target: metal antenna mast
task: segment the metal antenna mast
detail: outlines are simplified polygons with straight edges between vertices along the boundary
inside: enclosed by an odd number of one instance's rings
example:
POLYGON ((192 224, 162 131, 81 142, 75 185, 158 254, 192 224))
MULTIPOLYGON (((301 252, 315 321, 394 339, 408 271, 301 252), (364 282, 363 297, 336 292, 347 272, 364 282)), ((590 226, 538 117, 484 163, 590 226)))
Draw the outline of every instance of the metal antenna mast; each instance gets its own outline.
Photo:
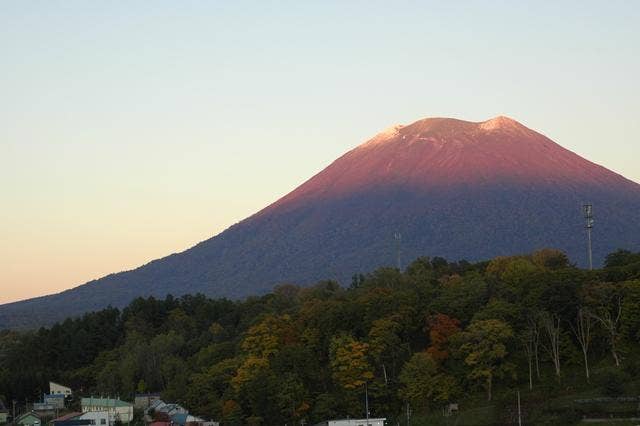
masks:
POLYGON ((396 256, 397 266, 398 270, 401 270, 401 240, 402 236, 399 232, 395 232, 394 235, 395 242, 396 248, 396 256))
POLYGON ((584 204, 583 209, 584 217, 586 221, 586 225, 588 244, 588 258, 589 270, 593 270, 592 242, 591 232, 593 228, 594 223, 593 212, 593 208, 592 204, 584 204))

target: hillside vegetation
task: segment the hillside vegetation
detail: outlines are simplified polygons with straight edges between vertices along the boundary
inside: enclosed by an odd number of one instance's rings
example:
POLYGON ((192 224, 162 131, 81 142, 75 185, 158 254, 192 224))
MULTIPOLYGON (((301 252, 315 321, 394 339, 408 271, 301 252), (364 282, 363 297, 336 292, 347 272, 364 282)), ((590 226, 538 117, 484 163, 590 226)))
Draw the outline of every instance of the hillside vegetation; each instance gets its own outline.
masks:
POLYGON ((616 397, 640 394, 640 337, 640 254, 620 251, 608 255, 604 269, 589 272, 570 265, 562 252, 548 249, 522 256, 502 257, 479 263, 450 263, 441 258, 418 258, 403 271, 388 267, 354 277, 349 289, 328 280, 307 288, 282 284, 267 295, 238 301, 192 296, 137 299, 121 311, 112 307, 30 332, 0 332, 0 396, 5 402, 35 400, 47 389, 49 379, 70 386, 80 395, 110 395, 128 399, 138 392, 161 392, 165 400, 179 402, 197 414, 222 421, 224 425, 249 424, 276 425, 320 422, 329 418, 363 417, 365 384, 368 391, 371 414, 404 423, 406 413, 411 412, 411 424, 446 424, 441 412, 450 402, 461 405, 456 424, 512 424, 515 417, 515 390, 521 390, 525 424, 573 424, 583 416, 635 416, 637 402, 630 405, 616 397))

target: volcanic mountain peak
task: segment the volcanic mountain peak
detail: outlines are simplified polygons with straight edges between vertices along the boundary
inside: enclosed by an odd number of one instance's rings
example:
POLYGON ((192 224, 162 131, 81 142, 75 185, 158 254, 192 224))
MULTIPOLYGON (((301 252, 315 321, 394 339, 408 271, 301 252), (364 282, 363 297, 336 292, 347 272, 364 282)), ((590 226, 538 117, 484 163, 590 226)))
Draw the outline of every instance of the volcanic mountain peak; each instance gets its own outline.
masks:
POLYGON ((405 126, 401 125, 397 124, 399 125, 394 125, 387 128, 373 137, 373 138, 363 144, 363 145, 374 145, 386 142, 394 139, 400 134, 400 130, 405 126))
POLYGON ((588 184, 603 189, 613 186, 629 186, 630 182, 582 158, 535 131, 508 117, 498 116, 482 122, 474 122, 442 117, 426 118, 407 125, 392 126, 338 159, 323 171, 265 210, 286 206, 290 209, 317 200, 341 199, 376 188, 391 191, 406 190, 422 194, 446 190, 454 192, 471 186, 486 185, 541 187, 558 186, 576 189, 588 184))
POLYGON ((426 141, 442 143, 454 141, 461 142, 472 142, 478 137, 484 134, 497 133, 516 135, 537 134, 512 118, 504 116, 498 116, 482 122, 474 122, 442 117, 432 117, 419 120, 408 125, 394 125, 381 132, 358 148, 372 148, 391 142, 409 144, 421 141, 426 141))
POLYGON ((497 116, 489 120, 479 123, 479 127, 485 130, 493 130, 501 128, 504 129, 525 128, 522 124, 511 118, 504 116, 497 116))

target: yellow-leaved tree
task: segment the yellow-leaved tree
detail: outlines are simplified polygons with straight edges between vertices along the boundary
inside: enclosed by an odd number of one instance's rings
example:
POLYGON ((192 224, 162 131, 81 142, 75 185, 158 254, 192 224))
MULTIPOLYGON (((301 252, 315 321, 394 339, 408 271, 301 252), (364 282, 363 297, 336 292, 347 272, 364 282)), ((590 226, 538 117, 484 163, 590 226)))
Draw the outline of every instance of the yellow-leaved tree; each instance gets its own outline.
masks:
POLYGON ((241 344, 241 347, 244 359, 232 381, 236 388, 251 380, 261 372, 269 367, 271 358, 285 345, 293 343, 297 338, 293 324, 289 315, 276 316, 277 315, 268 315, 260 322, 249 329, 246 334, 241 344))
POLYGON ((335 382, 346 389, 354 389, 362 387, 365 383, 374 377, 372 368, 367 358, 369 347, 367 343, 361 342, 350 336, 337 336, 332 339, 330 350, 332 375, 335 382))

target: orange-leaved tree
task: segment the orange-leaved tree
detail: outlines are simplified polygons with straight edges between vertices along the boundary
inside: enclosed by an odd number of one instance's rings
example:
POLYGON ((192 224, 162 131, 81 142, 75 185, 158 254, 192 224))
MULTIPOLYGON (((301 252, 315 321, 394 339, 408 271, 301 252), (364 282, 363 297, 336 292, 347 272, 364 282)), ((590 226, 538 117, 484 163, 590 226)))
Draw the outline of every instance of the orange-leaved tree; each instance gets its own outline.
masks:
POLYGON ((456 319, 440 313, 429 318, 428 321, 430 345, 427 349, 427 353, 436 361, 444 361, 450 356, 449 343, 451 337, 460 332, 460 322, 456 319))

